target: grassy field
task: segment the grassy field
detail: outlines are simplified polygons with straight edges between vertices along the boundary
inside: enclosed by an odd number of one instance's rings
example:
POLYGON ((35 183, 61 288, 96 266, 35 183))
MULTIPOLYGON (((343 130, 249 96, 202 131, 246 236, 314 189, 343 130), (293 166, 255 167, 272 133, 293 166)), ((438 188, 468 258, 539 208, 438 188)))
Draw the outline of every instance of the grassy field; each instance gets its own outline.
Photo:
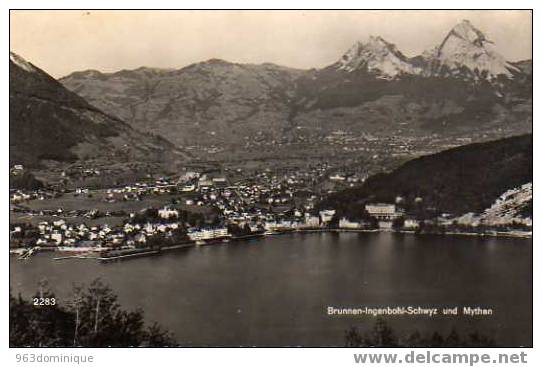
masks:
POLYGON ((10 212, 10 223, 15 224, 27 223, 35 226, 44 221, 51 222, 56 220, 63 219, 68 223, 76 225, 84 223, 88 226, 94 226, 106 224, 113 226, 120 225, 126 217, 104 217, 93 219, 82 217, 70 217, 66 218, 62 217, 46 216, 31 216, 19 213, 10 212))
MULTIPOLYGON (((104 191, 92 193, 92 198, 85 195, 66 194, 59 198, 40 200, 33 200, 25 203, 22 205, 33 210, 56 210, 60 208, 65 212, 76 210, 97 210, 102 213, 111 212, 125 211, 126 213, 137 212, 150 207, 159 208, 172 203, 172 199, 180 199, 182 203, 184 197, 191 195, 171 194, 152 195, 144 196, 141 201, 130 200, 126 201, 106 202, 104 199, 108 193, 104 191)), ((10 223, 20 223, 24 222, 34 224, 44 221, 58 220, 60 218, 64 219, 70 223, 78 224, 83 222, 89 225, 95 225, 107 223, 112 226, 119 224, 126 219, 128 215, 120 217, 116 216, 110 216, 93 219, 82 217, 61 217, 47 215, 41 216, 30 216, 22 213, 10 212, 10 223)), ((173 204, 175 208, 197 213, 208 214, 211 212, 211 208, 191 205, 179 204, 173 204)))
POLYGON ((85 195, 66 194, 59 198, 42 200, 33 200, 23 205, 34 210, 45 210, 43 209, 55 210, 61 207, 64 211, 79 210, 91 210, 95 209, 103 212, 108 211, 118 211, 123 210, 133 212, 141 210, 150 207, 158 208, 171 203, 173 198, 182 198, 182 195, 173 194, 150 195, 143 197, 142 201, 130 200, 126 201, 120 200, 113 202, 109 202, 105 201, 106 193, 102 191, 92 193, 92 198, 85 195))

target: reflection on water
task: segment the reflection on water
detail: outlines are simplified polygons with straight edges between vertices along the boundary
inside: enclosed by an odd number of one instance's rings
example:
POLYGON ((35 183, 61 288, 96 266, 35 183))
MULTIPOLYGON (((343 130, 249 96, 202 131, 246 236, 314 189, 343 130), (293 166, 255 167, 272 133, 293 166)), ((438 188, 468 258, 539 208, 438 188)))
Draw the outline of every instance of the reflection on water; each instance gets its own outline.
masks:
POLYGON ((143 307, 149 320, 154 320, 173 331, 178 342, 187 345, 343 345, 344 331, 354 324, 362 329, 371 327, 374 321, 370 318, 330 317, 325 314, 326 306, 472 306, 489 307, 495 310, 493 317, 428 318, 407 316, 388 318, 389 322, 399 333, 440 331, 445 335, 455 326, 458 331, 478 330, 496 339, 498 343, 512 346, 532 344, 532 248, 530 240, 439 236, 420 236, 385 233, 300 234, 270 237, 258 240, 187 249, 158 256, 109 264, 102 264, 87 260, 52 261, 52 254, 40 254, 25 262, 10 258, 10 282, 13 292, 29 297, 35 292, 39 280, 46 277, 60 299, 67 297, 73 282, 87 283, 99 276, 113 288, 126 308, 143 307))

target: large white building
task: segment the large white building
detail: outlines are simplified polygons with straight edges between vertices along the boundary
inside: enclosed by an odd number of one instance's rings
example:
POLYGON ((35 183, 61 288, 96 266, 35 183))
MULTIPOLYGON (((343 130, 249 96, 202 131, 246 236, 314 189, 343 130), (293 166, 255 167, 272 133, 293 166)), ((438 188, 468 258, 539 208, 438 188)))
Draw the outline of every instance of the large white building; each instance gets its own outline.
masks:
POLYGON ((405 219, 403 227, 406 229, 412 230, 417 229, 420 227, 419 222, 418 220, 414 219, 405 219))
POLYGON ((331 221, 336 212, 335 210, 323 210, 319 212, 321 222, 324 224, 325 224, 331 221))
POLYGON ((365 209, 369 215, 375 218, 380 221, 392 221, 397 218, 401 217, 404 213, 402 211, 397 209, 395 204, 375 203, 377 204, 366 204, 365 209))
POLYGON ((187 182, 196 178, 199 178, 200 174, 196 172, 191 171, 187 171, 180 176, 178 181, 179 183, 183 183, 187 182))
POLYGON ((346 217, 345 219, 344 217, 339 220, 339 228, 342 229, 359 229, 363 227, 363 224, 360 222, 355 222, 349 221, 346 217))
POLYGON ((302 227, 307 228, 316 228, 320 227, 320 222, 319 217, 315 216, 312 216, 308 213, 306 213, 304 223, 302 227))
POLYGON ((169 208, 168 207, 164 207, 164 208, 158 210, 158 214, 161 218, 165 219, 174 218, 178 218, 179 214, 178 210, 169 208))
POLYGON ((219 227, 221 228, 216 228, 202 229, 195 231, 188 232, 188 236, 191 240, 195 241, 206 240, 229 237, 232 236, 228 233, 228 229, 223 227, 219 227))
POLYGON ((185 185, 181 188, 182 193, 183 192, 191 192, 195 190, 196 188, 197 187, 193 184, 187 184, 185 185))

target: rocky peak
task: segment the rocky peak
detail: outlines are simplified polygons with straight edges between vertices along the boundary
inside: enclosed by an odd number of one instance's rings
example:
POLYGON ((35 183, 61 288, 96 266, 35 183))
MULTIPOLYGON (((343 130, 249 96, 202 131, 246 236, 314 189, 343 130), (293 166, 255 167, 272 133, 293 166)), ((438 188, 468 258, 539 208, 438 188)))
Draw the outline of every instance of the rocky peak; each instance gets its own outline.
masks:
POLYGON ((511 78, 513 71, 519 71, 516 67, 507 61, 496 50, 493 43, 479 30, 472 25, 469 20, 464 20, 452 28, 443 41, 437 48, 425 52, 423 55, 434 68, 429 72, 440 74, 446 73, 455 74, 460 74, 466 70, 471 76, 480 77, 486 79, 493 79, 499 75, 504 75, 511 78))
POLYGON ((357 42, 346 52, 338 63, 338 68, 350 72, 358 70, 365 70, 369 72, 373 72, 384 78, 393 78, 401 74, 414 74, 419 72, 418 68, 412 65, 404 55, 398 50, 394 44, 388 42, 379 36, 370 36, 366 42, 357 42))
MULTIPOLYGON (((469 20, 463 20, 453 28, 448 34, 447 38, 452 37, 457 37, 467 42, 475 45, 479 47, 483 47, 485 41, 491 43, 482 32, 473 26, 469 20)), ((443 46, 446 42, 446 38, 443 44, 443 46)))

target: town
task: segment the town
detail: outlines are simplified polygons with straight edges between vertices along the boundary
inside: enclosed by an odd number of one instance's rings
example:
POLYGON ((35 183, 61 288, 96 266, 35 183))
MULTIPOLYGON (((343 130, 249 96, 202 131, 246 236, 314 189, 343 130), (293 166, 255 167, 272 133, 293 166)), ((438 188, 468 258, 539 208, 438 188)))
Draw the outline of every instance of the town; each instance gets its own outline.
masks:
MULTIPOLYGON (((507 210, 499 209, 508 197, 529 198, 532 194, 532 184, 503 194, 499 201, 482 216, 466 215, 455 218, 443 213, 433 218, 421 218, 404 210, 401 197, 397 197, 394 203, 366 203, 355 219, 344 216, 334 208, 319 208, 318 203, 324 196, 336 190, 362 183, 366 177, 338 170, 328 163, 318 163, 303 169, 284 169, 244 172, 240 168, 209 172, 186 170, 174 177, 162 177, 110 188, 91 188, 79 187, 72 189, 41 188, 33 190, 12 190, 10 194, 10 250, 22 259, 27 258, 37 251, 58 251, 70 256, 101 259, 105 261, 159 253, 165 250, 302 231, 397 231, 409 233, 467 233, 472 234, 530 236, 532 224, 530 219, 506 218, 507 210), (503 226, 512 224, 513 230, 502 231, 503 226)), ((19 165, 12 168, 13 175, 22 174, 25 168, 19 165)), ((96 169, 86 169, 88 176, 96 174, 96 169)))

